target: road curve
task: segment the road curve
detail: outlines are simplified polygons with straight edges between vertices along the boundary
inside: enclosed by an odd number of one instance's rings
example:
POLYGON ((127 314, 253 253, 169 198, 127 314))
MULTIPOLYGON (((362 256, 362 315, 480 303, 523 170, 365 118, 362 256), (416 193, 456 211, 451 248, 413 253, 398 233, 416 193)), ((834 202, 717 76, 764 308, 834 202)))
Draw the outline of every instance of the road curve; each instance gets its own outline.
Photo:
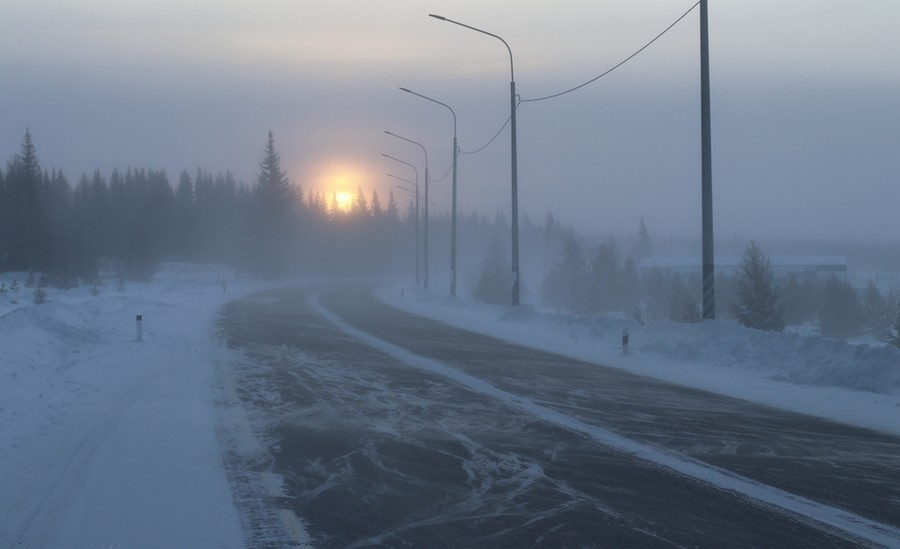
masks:
POLYGON ((273 470, 284 477, 289 497, 279 502, 304 520, 316 547, 417 546, 442 547, 602 546, 641 547, 855 547, 891 539, 898 525, 898 441, 894 438, 666 384, 614 370, 508 344, 392 309, 372 298, 366 287, 342 285, 328 288, 304 288, 265 293, 228 305, 221 316, 220 331, 230 347, 242 350, 242 358, 228 366, 240 384, 244 406, 252 410, 259 436, 270 441, 273 470), (886 536, 863 539, 797 514, 718 488, 592 438, 566 425, 590 425, 643 445, 736 475, 884 527, 886 536), (419 360, 436 362, 511 397, 498 398, 448 376, 410 364, 419 360), (416 358, 401 360, 385 346, 393 346, 416 358), (385 345, 352 335, 355 329, 385 345), (574 423, 547 420, 549 416, 570 418, 574 423))

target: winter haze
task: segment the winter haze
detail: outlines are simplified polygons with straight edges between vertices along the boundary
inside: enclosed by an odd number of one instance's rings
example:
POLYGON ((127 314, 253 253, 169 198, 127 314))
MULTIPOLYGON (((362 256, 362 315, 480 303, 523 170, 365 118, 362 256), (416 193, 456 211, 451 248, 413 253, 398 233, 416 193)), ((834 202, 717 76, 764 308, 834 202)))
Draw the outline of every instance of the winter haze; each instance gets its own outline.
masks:
POLYGON ((317 547, 732 547, 803 548, 900 547, 900 232, 900 2, 654 0, 593 2, 264 0, 2 0, 0 18, 0 547, 317 547), (709 7, 714 261, 701 248, 700 16, 709 7), (459 141, 458 179, 451 175, 454 127, 459 141), (510 195, 518 173, 518 219, 510 195))
MULTIPOLYGON (((460 148, 467 153, 489 142, 509 115, 509 59, 501 42, 426 16, 435 12, 500 35, 512 48, 518 94, 525 100, 562 91, 602 73, 648 42, 693 5, 692 0, 545 3, 393 0, 389 2, 303 1, 55 1, 7 0, 0 9, 0 121, 0 152, 5 160, 18 153, 26 126, 34 137, 43 168, 60 168, 73 184, 82 174, 130 167, 164 168, 173 182, 182 170, 230 171, 238 181, 254 182, 267 132, 273 130, 287 175, 297 184, 326 193, 376 189, 385 197, 393 184, 383 173, 402 169, 379 156, 384 152, 421 165, 420 152, 381 133, 387 129, 425 143, 434 180, 449 170, 452 126, 448 111, 398 90, 400 85, 452 105, 457 114, 460 148)), ((900 4, 892 0, 715 2, 710 5, 713 165, 716 238, 756 238, 896 242, 900 199, 900 33, 896 33, 900 4)), ((518 112, 519 180, 521 210, 539 222, 548 210, 586 234, 634 233, 642 215, 655 235, 699 236, 699 62, 698 13, 696 9, 645 51, 598 82, 554 100, 521 103, 518 112)), ((509 210, 509 130, 482 152, 459 156, 459 199, 461 212, 509 210)), ((449 208, 449 177, 432 185, 433 201, 449 208)), ((409 197, 397 195, 402 209, 409 197)))

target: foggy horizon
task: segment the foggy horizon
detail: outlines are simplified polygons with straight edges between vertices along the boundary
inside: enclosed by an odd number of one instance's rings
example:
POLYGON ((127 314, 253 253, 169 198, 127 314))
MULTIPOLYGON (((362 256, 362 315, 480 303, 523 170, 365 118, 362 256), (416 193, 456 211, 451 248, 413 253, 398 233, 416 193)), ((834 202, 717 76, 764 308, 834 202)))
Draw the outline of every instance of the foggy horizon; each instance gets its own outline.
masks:
MULTIPOLYGON (((18 153, 26 127, 32 132, 43 169, 61 169, 73 186, 82 175, 131 168, 163 169, 174 186, 181 171, 231 172, 237 180, 253 185, 268 130, 273 131, 285 171, 296 185, 326 194, 376 189, 385 200, 394 183, 384 172, 413 177, 380 154, 389 153, 424 168, 421 151, 382 134, 385 129, 416 139, 427 146, 432 179, 444 176, 450 165, 452 120, 446 110, 397 90, 401 85, 449 104, 458 112, 460 150, 467 152, 486 144, 509 116, 509 59, 500 42, 426 16, 435 12, 498 34, 509 43, 514 55, 518 95, 526 100, 572 87, 607 70, 645 44, 691 7, 693 2, 595 6, 573 2, 566 11, 540 6, 481 5, 474 2, 397 3, 377 7, 271 1, 249 12, 236 5, 199 1, 184 5, 114 4, 98 1, 51 7, 16 0, 4 8, 0 69, 11 84, 0 93, 5 130, 0 137, 0 153, 6 161, 18 153)), ((896 204, 900 202, 900 112, 899 39, 889 22, 900 18, 900 5, 872 0, 849 11, 830 4, 761 2, 750 6, 714 5, 710 8, 714 219, 716 240, 747 239, 897 243, 896 204)), ((558 99, 518 106, 520 212, 539 224, 548 211, 584 235, 631 234, 642 216, 655 234, 699 239, 700 177, 698 13, 695 9, 650 47, 610 75, 558 99)), ((459 212, 509 212, 509 128, 481 153, 459 157, 459 212)), ((450 177, 430 185, 434 202, 448 206, 450 177)), ((396 193, 402 210, 407 197, 396 193)))
POLYGON ((430 547, 900 547, 900 70, 900 0, 726 2, 687 0, 516 2, 509 0, 301 0, 4 0, 0 6, 0 301, 0 547, 430 547))

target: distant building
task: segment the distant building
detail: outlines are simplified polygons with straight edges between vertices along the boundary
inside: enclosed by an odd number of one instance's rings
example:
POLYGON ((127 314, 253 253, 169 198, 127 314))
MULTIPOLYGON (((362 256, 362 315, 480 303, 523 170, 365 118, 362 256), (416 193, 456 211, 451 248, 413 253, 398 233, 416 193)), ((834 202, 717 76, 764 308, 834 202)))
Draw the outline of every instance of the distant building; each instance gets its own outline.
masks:
MULTIPOLYGON (((841 280, 847 280, 847 260, 845 256, 771 256, 769 259, 776 279, 783 279, 791 277, 799 279, 818 280, 826 280, 834 276, 841 280)), ((639 272, 643 275, 653 270, 660 270, 685 276, 694 275, 700 276, 702 262, 699 257, 649 257, 641 260, 639 264, 639 272)), ((731 256, 724 256, 715 258, 715 268, 717 275, 732 276, 740 271, 741 257, 731 256)))

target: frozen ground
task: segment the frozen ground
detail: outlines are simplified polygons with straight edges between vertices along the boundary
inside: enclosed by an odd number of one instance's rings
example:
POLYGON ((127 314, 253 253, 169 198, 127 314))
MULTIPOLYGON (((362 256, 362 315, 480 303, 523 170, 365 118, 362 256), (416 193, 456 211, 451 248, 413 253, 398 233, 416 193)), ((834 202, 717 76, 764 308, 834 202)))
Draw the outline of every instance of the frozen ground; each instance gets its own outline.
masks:
MULTIPOLYGON (((0 296, 0 546, 45 547, 243 547, 240 517, 231 495, 216 434, 214 363, 224 351, 209 336, 217 310, 227 301, 265 287, 249 281, 236 282, 228 271, 211 267, 168 265, 151 283, 130 283, 122 293, 107 284, 96 297, 86 288, 63 291, 48 289, 48 303, 32 305, 30 288, 0 296), (143 315, 143 341, 137 342, 135 315, 143 315)), ((572 318, 525 307, 513 312, 407 289, 402 300, 399 285, 380 290, 381 299, 409 310, 510 340, 680 383, 900 435, 900 351, 886 347, 859 346, 788 334, 762 334, 722 323, 641 327, 630 324, 631 354, 621 354, 622 320, 572 318)), ((9 285, 14 275, 4 274, 0 280, 9 285)))
MULTIPOLYGON (((216 417, 213 405, 213 360, 218 349, 209 336, 210 324, 220 305, 238 293, 234 287, 224 296, 220 280, 226 272, 192 267, 171 267, 149 284, 130 284, 122 293, 107 285, 96 297, 86 288, 63 291, 48 288, 49 300, 38 307, 31 302, 33 290, 25 288, 0 297, 0 547, 243 547, 239 517, 231 497, 216 436, 216 417), (137 342, 136 317, 143 314, 143 341, 137 342)), ((3 275, 9 285, 13 275, 3 275)))

